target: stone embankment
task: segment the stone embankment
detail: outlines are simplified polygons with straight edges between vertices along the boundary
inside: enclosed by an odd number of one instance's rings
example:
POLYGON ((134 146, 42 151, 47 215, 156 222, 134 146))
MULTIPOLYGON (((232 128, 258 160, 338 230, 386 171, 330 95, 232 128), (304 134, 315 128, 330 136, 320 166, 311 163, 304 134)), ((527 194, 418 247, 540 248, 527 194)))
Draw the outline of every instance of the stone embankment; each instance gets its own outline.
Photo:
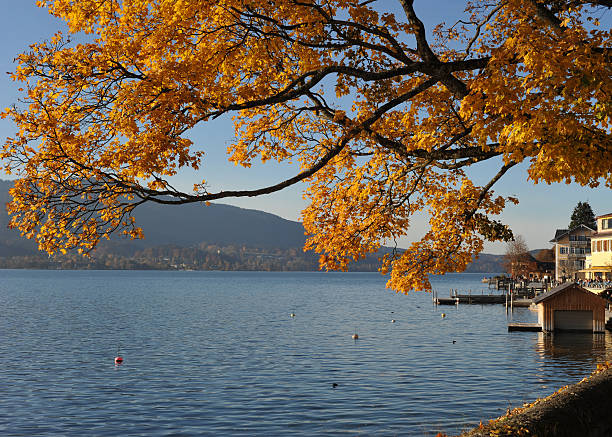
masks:
POLYGON ((598 366, 598 372, 576 384, 567 386, 547 397, 511 411, 506 415, 491 421, 461 435, 461 437, 521 436, 540 437, 612 437, 612 362, 598 366))

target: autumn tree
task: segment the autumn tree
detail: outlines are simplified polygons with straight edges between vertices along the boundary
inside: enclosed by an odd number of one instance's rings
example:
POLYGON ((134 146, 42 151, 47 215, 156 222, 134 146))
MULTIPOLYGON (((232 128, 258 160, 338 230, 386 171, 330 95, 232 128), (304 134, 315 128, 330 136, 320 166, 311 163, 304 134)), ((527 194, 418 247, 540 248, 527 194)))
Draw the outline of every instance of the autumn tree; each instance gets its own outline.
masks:
POLYGON ((565 278, 565 280, 572 280, 576 279, 576 275, 583 267, 578 260, 571 259, 565 259, 559 261, 558 269, 560 274, 562 278, 565 278))
POLYGON ((482 250, 484 241, 508 241, 513 235, 508 227, 495 219, 510 199, 493 194, 493 185, 518 163, 526 162, 527 177, 534 182, 561 182, 612 186, 610 128, 612 85, 611 30, 597 20, 612 7, 611 0, 497 0, 468 2, 465 17, 440 17, 440 26, 427 29, 411 0, 384 1, 340 0, 202 0, 180 1, 142 0, 42 0, 37 3, 65 21, 70 29, 20 55, 13 78, 22 85, 23 100, 2 114, 15 122, 19 130, 6 143, 1 154, 6 170, 18 176, 9 206, 13 226, 48 252, 76 249, 86 254, 115 232, 139 238, 143 235, 131 215, 144 202, 178 204, 271 193, 305 180, 310 204, 303 212, 303 223, 310 236, 306 247, 320 253, 322 268, 347 269, 347 264, 406 234, 412 216, 419 212, 430 215, 428 232, 404 251, 392 253, 382 260, 381 272, 392 272, 388 285, 398 290, 429 289, 427 274, 460 271, 482 250), (170 179, 183 169, 206 169, 205 147, 188 139, 191 130, 221 117, 233 117, 236 136, 228 148, 229 161, 248 168, 255 160, 299 163, 301 169, 292 177, 269 186, 230 190, 209 186, 204 178, 195 181, 192 192, 174 188, 170 179), (486 161, 498 167, 481 186, 470 177, 486 161))
POLYGON ((513 277, 524 276, 528 276, 530 272, 533 272, 537 266, 536 260, 534 258, 530 253, 527 245, 524 239, 521 235, 517 235, 512 241, 508 242, 503 263, 508 273, 513 277))
POLYGON ((596 219, 593 210, 588 202, 578 202, 572 213, 569 224, 568 229, 573 229, 578 226, 584 225, 594 230, 596 229, 596 219))

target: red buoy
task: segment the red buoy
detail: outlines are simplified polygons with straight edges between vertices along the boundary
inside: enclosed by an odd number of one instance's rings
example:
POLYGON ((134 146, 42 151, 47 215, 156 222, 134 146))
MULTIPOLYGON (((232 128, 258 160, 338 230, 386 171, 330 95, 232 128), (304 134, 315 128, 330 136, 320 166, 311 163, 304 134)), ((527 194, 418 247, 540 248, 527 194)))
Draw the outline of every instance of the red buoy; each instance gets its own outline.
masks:
POLYGON ((115 364, 122 364, 123 360, 124 359, 120 356, 115 357, 115 361, 114 359, 115 364))

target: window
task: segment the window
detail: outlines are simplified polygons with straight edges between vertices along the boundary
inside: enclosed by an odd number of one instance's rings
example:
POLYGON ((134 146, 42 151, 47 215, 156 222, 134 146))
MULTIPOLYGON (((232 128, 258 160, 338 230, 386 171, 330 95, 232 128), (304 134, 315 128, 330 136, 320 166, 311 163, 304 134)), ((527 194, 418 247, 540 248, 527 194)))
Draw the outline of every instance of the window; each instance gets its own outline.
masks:
POLYGON ((568 248, 566 247, 560 247, 560 254, 567 254, 568 252, 568 248))
POLYGON ((597 252, 601 252, 602 250, 602 244, 601 240, 598 240, 597 243, 597 252))
POLYGON ((612 219, 602 219, 602 229, 608 229, 612 228, 612 219))
POLYGON ((570 235, 569 237, 569 241, 588 241, 588 237, 585 235, 570 235))
POLYGON ((604 240, 603 243, 603 251, 607 252, 608 250, 608 240, 604 240))
POLYGON ((597 251, 596 248, 596 241, 592 241, 592 252, 596 252, 597 251))

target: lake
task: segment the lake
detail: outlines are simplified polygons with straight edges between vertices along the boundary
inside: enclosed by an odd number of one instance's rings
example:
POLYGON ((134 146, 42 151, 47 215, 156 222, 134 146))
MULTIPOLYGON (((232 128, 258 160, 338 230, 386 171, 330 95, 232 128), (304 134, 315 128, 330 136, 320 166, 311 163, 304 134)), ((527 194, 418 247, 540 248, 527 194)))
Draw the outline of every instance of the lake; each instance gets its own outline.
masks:
MULTIPOLYGON (((508 321, 537 321, 536 313, 522 307, 507 315, 504 305, 433 306, 431 293, 397 294, 385 288, 385 279, 376 273, 319 273, 120 271, 49 271, 1 270, 0 275, 0 434, 6 436, 79 436, 304 435, 384 435, 435 436, 437 432, 456 433, 503 414, 507 409, 549 394, 592 373, 598 362, 612 359, 611 334, 555 334, 506 331, 508 321), (118 346, 125 361, 120 367, 114 364, 118 346), (359 340, 350 338, 357 331, 359 340)), ((481 274, 451 274, 431 280, 440 296, 448 296, 450 288, 481 293, 481 274)))

